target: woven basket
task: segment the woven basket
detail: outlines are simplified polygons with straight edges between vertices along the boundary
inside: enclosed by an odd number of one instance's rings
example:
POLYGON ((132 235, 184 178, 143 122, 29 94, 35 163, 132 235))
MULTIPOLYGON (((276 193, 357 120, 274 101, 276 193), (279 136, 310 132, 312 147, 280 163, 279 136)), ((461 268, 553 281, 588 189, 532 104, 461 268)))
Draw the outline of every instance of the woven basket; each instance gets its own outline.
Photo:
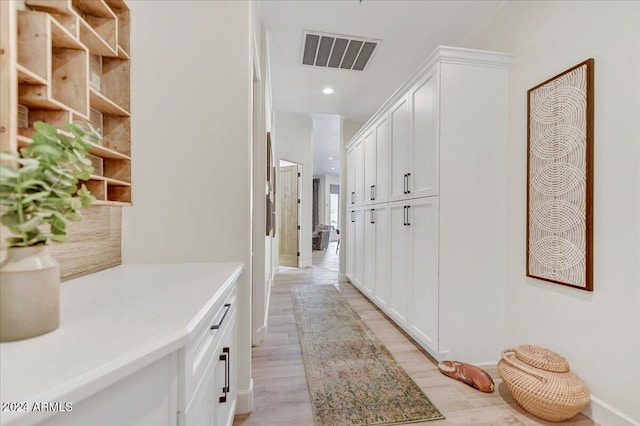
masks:
POLYGON ((568 363, 564 357, 548 349, 532 345, 521 345, 513 349, 505 349, 502 353, 502 358, 498 364, 498 371, 505 384, 517 402, 528 412, 540 418, 550 421, 562 421, 573 417, 589 404, 590 398, 589 392, 585 385, 577 375, 570 371, 568 363))

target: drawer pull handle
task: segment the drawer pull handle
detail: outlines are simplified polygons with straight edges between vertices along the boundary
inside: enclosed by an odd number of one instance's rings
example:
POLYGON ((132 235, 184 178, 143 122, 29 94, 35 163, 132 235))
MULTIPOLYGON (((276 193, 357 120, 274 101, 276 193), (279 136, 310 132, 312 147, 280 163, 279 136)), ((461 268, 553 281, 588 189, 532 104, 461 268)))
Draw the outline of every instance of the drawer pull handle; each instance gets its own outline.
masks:
POLYGON ((230 391, 230 348, 226 346, 223 350, 223 354, 220 355, 219 360, 225 362, 225 383, 222 388, 223 396, 219 397, 219 403, 223 403, 227 402, 227 395, 230 391))
POLYGON ((218 324, 211 325, 210 329, 212 330, 216 330, 220 328, 232 304, 228 303, 224 305, 225 311, 223 315, 218 324))

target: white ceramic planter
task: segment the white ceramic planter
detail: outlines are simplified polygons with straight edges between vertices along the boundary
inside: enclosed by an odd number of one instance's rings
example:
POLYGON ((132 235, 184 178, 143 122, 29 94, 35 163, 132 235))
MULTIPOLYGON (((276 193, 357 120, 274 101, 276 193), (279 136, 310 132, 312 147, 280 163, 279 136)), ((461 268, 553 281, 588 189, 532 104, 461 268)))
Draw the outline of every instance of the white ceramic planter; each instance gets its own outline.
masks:
POLYGON ((0 341, 4 342, 20 340, 41 335, 52 331, 58 328, 60 320, 59 310, 60 300, 60 275, 58 262, 51 255, 47 246, 8 248, 7 256, 0 266, 0 341))

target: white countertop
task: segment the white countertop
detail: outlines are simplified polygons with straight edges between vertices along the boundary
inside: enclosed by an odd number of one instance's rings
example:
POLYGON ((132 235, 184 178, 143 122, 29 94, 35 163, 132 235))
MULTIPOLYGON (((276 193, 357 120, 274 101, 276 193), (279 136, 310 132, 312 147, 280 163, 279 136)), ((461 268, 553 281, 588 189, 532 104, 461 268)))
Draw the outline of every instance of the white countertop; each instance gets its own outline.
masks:
MULTIPOLYGON (((96 392, 185 345, 194 326, 224 290, 238 278, 242 271, 242 263, 201 263, 197 264, 168 264, 124 265, 61 283, 61 321, 58 329, 48 334, 21 341, 0 344, 0 397, 3 402, 76 402, 96 392)), ((0 417, 3 424, 16 420, 27 413, 1 412, 0 417)))

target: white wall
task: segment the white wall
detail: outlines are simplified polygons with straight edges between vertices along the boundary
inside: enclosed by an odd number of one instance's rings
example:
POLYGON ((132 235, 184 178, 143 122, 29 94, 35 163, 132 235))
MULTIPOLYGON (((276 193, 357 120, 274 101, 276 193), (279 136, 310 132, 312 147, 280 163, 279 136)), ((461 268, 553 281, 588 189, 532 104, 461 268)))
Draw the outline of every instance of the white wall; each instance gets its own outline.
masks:
POLYGON ((506 346, 531 343, 548 347, 566 356, 573 370, 587 383, 592 395, 592 404, 586 413, 602 424, 617 425, 640 422, 640 276, 639 272, 640 210, 639 153, 640 137, 640 2, 608 2, 590 1, 544 2, 508 2, 489 20, 462 44, 466 47, 510 52, 516 54, 510 70, 509 92, 508 203, 508 287, 506 297, 506 346), (525 277, 526 235, 526 201, 527 117, 526 94, 527 89, 590 57, 595 58, 594 292, 590 293, 525 277), (609 417, 617 412, 621 417, 609 417))
MULTIPOLYGON (((340 159, 341 165, 341 174, 340 183, 341 187, 340 198, 340 223, 345 225, 346 217, 347 196, 346 193, 346 153, 345 146, 356 133, 361 129, 365 122, 353 121, 343 119, 341 122, 341 155, 340 159)), ((339 277, 346 280, 346 250, 340 250, 339 257, 339 277)), ((341 247, 343 242, 346 241, 346 229, 343 225, 344 233, 341 229, 341 247)))
MULTIPOLYGON (((258 345, 264 338, 266 333, 269 296, 272 276, 271 255, 272 237, 266 235, 266 221, 267 210, 266 196, 270 193, 266 181, 267 170, 266 161, 267 155, 266 138, 267 132, 271 130, 271 119, 270 74, 268 68, 268 58, 267 35, 260 21, 256 18, 252 23, 253 102, 253 157, 254 161, 253 176, 253 240, 252 315, 252 345, 258 345)), ((259 16, 259 3, 252 2, 252 15, 259 16)))
MULTIPOLYGON (((276 142, 274 153, 276 161, 285 160, 302 165, 301 216, 300 220, 301 244, 300 250, 301 258, 300 266, 309 268, 312 264, 312 247, 311 243, 312 225, 312 187, 313 171, 312 120, 309 114, 278 111, 275 111, 273 117, 274 138, 276 142)), ((276 240, 280 234, 276 234, 276 240)))
POLYGON ((224 261, 242 261, 246 269, 239 280, 238 363, 238 391, 250 402, 251 372, 250 332, 251 304, 251 95, 250 2, 201 2, 129 1, 132 17, 132 106, 133 206, 123 210, 123 263, 178 263, 224 261))

